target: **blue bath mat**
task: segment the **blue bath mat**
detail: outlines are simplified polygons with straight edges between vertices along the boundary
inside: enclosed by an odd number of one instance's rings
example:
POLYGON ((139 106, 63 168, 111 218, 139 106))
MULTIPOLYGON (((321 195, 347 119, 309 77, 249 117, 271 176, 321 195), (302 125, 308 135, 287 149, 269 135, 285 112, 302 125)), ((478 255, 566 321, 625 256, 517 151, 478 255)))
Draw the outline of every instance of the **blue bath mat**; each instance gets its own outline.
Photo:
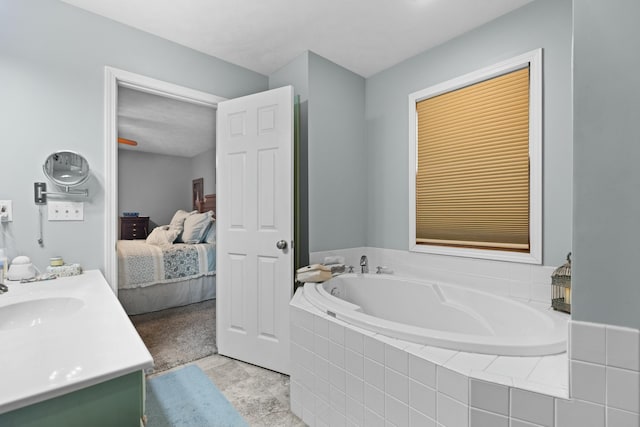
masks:
POLYGON ((235 409, 200 368, 195 365, 190 365, 184 368, 166 373, 147 380, 146 399, 146 405, 147 427, 248 427, 248 425, 235 409))

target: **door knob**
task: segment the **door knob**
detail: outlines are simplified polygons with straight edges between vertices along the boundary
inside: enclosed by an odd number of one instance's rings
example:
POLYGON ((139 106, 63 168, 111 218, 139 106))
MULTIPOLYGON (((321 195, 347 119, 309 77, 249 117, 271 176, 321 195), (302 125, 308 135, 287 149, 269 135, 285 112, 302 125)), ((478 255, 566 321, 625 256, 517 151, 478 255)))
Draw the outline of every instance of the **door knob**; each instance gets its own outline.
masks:
POLYGON ((279 249, 283 250, 287 248, 287 244, 286 240, 280 240, 276 243, 276 247, 279 249))

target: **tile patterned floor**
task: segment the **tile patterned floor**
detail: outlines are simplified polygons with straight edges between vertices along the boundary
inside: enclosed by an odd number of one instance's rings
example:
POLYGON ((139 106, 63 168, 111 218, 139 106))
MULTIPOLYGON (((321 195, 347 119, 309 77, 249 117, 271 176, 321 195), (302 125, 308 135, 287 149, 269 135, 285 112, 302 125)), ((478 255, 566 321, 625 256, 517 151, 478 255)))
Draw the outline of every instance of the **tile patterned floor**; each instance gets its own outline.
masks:
POLYGON ((199 366, 243 417, 251 427, 304 427, 304 423, 289 410, 289 380, 288 376, 216 354, 189 363, 199 366))

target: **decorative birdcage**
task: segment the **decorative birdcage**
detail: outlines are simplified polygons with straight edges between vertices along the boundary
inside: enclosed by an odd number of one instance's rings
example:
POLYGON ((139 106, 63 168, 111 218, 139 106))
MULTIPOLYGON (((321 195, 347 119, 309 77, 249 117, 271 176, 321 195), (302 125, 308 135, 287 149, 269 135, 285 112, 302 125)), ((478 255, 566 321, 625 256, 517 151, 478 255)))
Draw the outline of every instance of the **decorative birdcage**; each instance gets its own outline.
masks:
POLYGON ((553 271, 551 276, 552 282, 551 281, 552 289, 552 307, 556 310, 571 313, 571 252, 569 252, 567 256, 567 262, 553 271))

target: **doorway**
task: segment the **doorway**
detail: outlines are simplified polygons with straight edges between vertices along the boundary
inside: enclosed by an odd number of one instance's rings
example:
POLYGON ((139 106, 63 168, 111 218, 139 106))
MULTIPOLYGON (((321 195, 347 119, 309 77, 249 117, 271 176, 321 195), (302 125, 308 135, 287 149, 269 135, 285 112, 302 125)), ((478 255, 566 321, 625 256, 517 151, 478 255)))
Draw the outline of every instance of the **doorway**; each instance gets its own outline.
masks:
POLYGON ((119 234, 118 181, 118 96, 119 88, 126 88, 149 94, 156 95, 171 99, 208 107, 216 109, 218 103, 225 100, 225 98, 133 73, 110 67, 105 67, 105 208, 105 277, 116 295, 118 294, 118 263, 116 249, 116 244, 119 234))

